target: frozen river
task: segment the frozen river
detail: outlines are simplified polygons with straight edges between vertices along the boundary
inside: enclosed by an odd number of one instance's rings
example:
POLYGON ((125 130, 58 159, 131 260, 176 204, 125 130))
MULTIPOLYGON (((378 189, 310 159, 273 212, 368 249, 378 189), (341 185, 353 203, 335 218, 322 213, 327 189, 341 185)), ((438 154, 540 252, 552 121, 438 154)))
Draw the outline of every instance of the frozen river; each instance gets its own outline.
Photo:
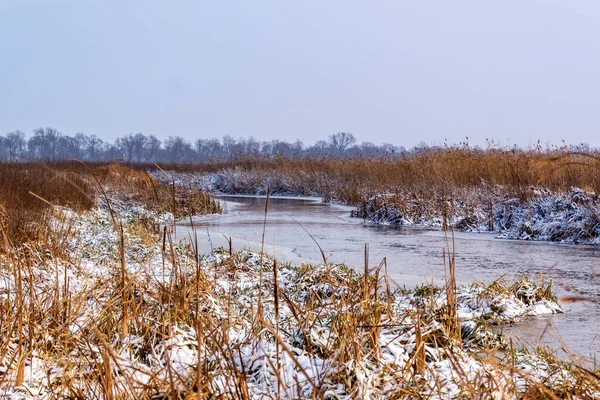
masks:
MULTIPOLYGON (((364 268, 364 244, 369 243, 369 266, 376 266, 385 257, 387 261, 390 278, 399 286, 413 286, 425 280, 442 285, 444 281, 444 269, 442 250, 446 245, 444 232, 413 227, 395 227, 372 225, 348 216, 351 208, 321 203, 318 199, 294 198, 270 198, 264 244, 265 251, 283 262, 301 263, 306 262, 315 263, 322 262, 321 252, 315 242, 323 249, 329 261, 343 263, 361 270, 364 268)), ((495 239, 493 234, 468 233, 456 232, 455 237, 457 283, 467 283, 475 280, 489 282, 503 275, 510 278, 522 273, 535 277, 553 278, 558 296, 588 296, 600 301, 600 247, 495 239)), ((600 306, 598 302, 581 301, 562 304, 565 314, 529 319, 514 326, 499 327, 507 334, 533 344, 539 342, 559 349, 562 357, 575 357, 600 360, 600 306)), ((228 247, 226 237, 231 237, 234 249, 249 248, 260 251, 263 232, 265 197, 220 196, 225 211, 224 215, 197 219, 195 225, 201 252, 208 252, 213 247, 228 247)), ((179 239, 190 237, 190 226, 181 225, 176 228, 179 239)))

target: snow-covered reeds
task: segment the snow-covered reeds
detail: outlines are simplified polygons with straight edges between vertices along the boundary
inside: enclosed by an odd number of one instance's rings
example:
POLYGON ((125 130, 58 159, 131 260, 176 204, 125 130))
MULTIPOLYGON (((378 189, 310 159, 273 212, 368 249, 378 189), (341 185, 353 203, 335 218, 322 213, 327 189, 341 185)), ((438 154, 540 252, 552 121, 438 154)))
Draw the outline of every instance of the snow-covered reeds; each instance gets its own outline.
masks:
POLYGON ((208 175, 212 178, 206 183, 214 189, 227 193, 246 194, 265 194, 268 186, 273 194, 293 194, 302 195, 315 194, 325 198, 356 205, 362 200, 377 194, 397 193, 399 189, 413 193, 420 198, 426 198, 433 193, 438 197, 448 197, 463 189, 478 187, 483 183, 493 188, 499 186, 506 192, 514 193, 520 201, 525 201, 533 194, 532 187, 543 187, 553 192, 566 193, 572 186, 596 192, 600 191, 599 152, 593 149, 585 153, 574 153, 565 148, 542 148, 538 147, 526 149, 491 146, 485 149, 463 145, 425 148, 410 153, 383 155, 379 158, 350 157, 346 158, 323 157, 287 158, 283 157, 269 158, 242 155, 227 162, 213 162, 205 164, 171 165, 163 169, 177 171, 182 175, 208 175))
POLYGON ((199 255, 193 239, 186 244, 171 241, 169 218, 137 203, 113 199, 109 193, 106 200, 84 214, 64 208, 54 208, 55 232, 64 234, 64 250, 55 254, 37 246, 14 246, 5 240, 0 273, 0 394, 14 398, 99 398, 103 399, 152 398, 323 398, 532 398, 565 397, 594 398, 600 391, 596 372, 557 360, 549 351, 516 349, 486 329, 487 323, 517 322, 531 314, 561 312, 548 286, 522 279, 514 283, 502 281, 456 288, 450 268, 446 287, 427 285, 408 290, 391 287, 384 262, 371 269, 367 262, 362 274, 337 264, 299 265, 280 264, 263 253, 221 248, 208 255, 199 255))
POLYGON ((178 194, 179 183, 162 186, 151 178, 124 167, 111 167, 106 181, 98 178, 103 196, 97 197, 87 212, 48 200, 48 236, 42 241, 13 241, 7 230, 2 230, 2 250, 0 254, 0 395, 9 398, 85 398, 112 399, 225 398, 254 399, 267 398, 366 399, 405 398, 597 398, 600 393, 599 373, 579 364, 562 362, 546 349, 520 349, 487 330, 488 323, 516 323, 527 316, 562 312, 547 283, 522 279, 455 287, 452 246, 447 245, 448 279, 444 287, 425 285, 409 290, 401 289, 402 282, 390 283, 384 260, 372 270, 366 261, 362 275, 338 264, 300 265, 281 264, 264 254, 235 248, 235 243, 206 255, 199 254, 193 237, 188 244, 172 241, 175 216, 187 215, 186 194, 178 194))
MULTIPOLYGON (((333 201, 356 206, 353 216, 379 224, 417 224, 442 228, 444 217, 448 225, 458 230, 497 232, 506 238, 560 241, 578 243, 596 243, 600 235, 600 203, 598 196, 600 185, 600 157, 597 150, 581 153, 570 152, 566 149, 524 149, 491 147, 484 150, 463 145, 458 147, 432 148, 396 157, 383 157, 376 159, 351 158, 343 159, 335 158, 271 159, 246 157, 227 162, 202 165, 171 166, 173 179, 179 182, 191 182, 207 190, 231 194, 266 194, 269 187, 271 194, 320 196, 326 201, 333 201)), ((152 173, 160 179, 162 173, 152 173)))
MULTIPOLYGON (((141 204, 151 210, 158 212, 168 211, 179 217, 198 214, 219 212, 219 203, 206 192, 192 187, 184 181, 175 186, 167 174, 163 174, 159 180, 140 170, 127 166, 112 164, 87 165, 74 161, 59 163, 14 163, 0 162, 0 223, 7 238, 14 243, 30 242, 54 245, 46 241, 54 238, 50 233, 52 222, 48 217, 48 211, 54 206, 64 206, 78 212, 89 210, 95 205, 100 193, 99 186, 114 194, 113 199, 114 206, 133 201, 141 204)), ((60 250, 60 243, 56 243, 55 250, 60 250)))

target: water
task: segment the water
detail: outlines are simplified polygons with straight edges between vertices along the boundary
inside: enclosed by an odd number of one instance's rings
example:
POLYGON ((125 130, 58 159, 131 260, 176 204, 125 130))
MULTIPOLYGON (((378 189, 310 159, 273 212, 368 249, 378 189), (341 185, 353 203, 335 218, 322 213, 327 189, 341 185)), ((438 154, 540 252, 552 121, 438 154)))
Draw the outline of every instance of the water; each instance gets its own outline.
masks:
MULTIPOLYGON (((270 198, 263 249, 283 262, 302 263, 317 263, 323 261, 317 242, 331 262, 342 262, 359 270, 364 269, 364 244, 369 243, 369 266, 377 266, 385 256, 388 266, 389 276, 397 285, 410 287, 424 281, 443 284, 444 276, 443 250, 448 244, 443 232, 415 227, 395 227, 366 224, 361 220, 349 217, 350 207, 324 204, 317 199, 303 198, 270 198)), ((454 240, 456 259, 456 274, 458 283, 477 281, 489 282, 503 275, 510 278, 522 273, 534 277, 554 278, 558 297, 581 295, 600 299, 600 248, 591 246, 495 239, 493 234, 481 234, 457 232, 454 240)), ((513 326, 498 327, 505 333, 530 344, 547 344, 558 350, 561 357, 585 359, 588 364, 600 359, 600 306, 598 302, 579 301, 571 303, 562 303, 565 314, 527 319, 513 326)), ((226 237, 231 237, 234 249, 249 248, 260 251, 262 244, 265 203, 265 197, 237 196, 220 196, 226 211, 225 215, 196 219, 195 226, 200 250, 207 253, 212 247, 229 246, 226 237)), ((191 237, 190 226, 180 225, 177 229, 179 239, 191 237)))

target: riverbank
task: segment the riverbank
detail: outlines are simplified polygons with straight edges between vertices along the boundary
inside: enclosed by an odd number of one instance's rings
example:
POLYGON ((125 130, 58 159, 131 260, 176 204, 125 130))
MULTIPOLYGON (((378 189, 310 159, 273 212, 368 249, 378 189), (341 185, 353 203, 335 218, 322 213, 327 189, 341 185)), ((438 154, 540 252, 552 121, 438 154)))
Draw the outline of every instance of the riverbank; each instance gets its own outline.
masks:
POLYGON ((463 195, 451 196, 451 200, 418 199, 409 193, 399 195, 375 196, 363 201, 351 215, 376 224, 405 225, 418 225, 444 228, 444 223, 457 230, 473 232, 494 232, 501 238, 525 240, 543 240, 579 244, 600 244, 600 203, 597 195, 577 188, 571 188, 566 194, 556 193, 540 188, 531 189, 531 193, 526 200, 521 200, 514 194, 506 193, 502 195, 499 187, 492 190, 478 189, 463 195))
MULTIPOLYGON (((282 262, 296 264, 317 264, 322 262, 321 247, 329 262, 344 264, 360 272, 364 265, 364 244, 369 243, 369 265, 378 265, 385 257, 390 280, 397 287, 413 288, 425 282, 443 285, 445 277, 442 248, 449 247, 443 231, 414 225, 400 226, 365 224, 361 220, 349 217, 351 207, 321 202, 315 199, 270 197, 266 228, 264 227, 266 196, 222 196, 218 198, 227 214, 195 219, 193 228, 183 220, 177 227, 178 238, 187 238, 196 234, 201 252, 209 252, 220 245, 228 249, 228 239, 232 240, 234 248, 248 248, 259 252, 263 249, 282 262)), ((581 301, 564 303, 566 313, 547 318, 528 319, 513 327, 502 326, 501 330, 509 333, 513 339, 560 349, 560 357, 567 360, 585 359, 586 365, 593 365, 600 355, 596 324, 600 321, 599 282, 597 268, 600 251, 599 246, 563 244, 545 241, 521 241, 496 239, 494 234, 455 231, 452 241, 456 250, 456 278, 458 283, 466 285, 473 281, 492 282, 500 276, 516 279, 524 275, 537 278, 554 279, 557 297, 567 299, 576 298, 581 301)))
MULTIPOLYGON (((155 172, 154 176, 161 180, 174 182, 179 186, 194 187, 211 192, 236 195, 266 195, 268 190, 274 196, 317 196, 328 202, 338 203, 357 207, 349 215, 376 224, 405 226, 414 225, 435 228, 450 228, 467 232, 492 232, 505 239, 554 241, 563 243, 584 244, 600 244, 600 201, 597 194, 573 187, 565 193, 551 191, 541 187, 530 187, 519 192, 498 185, 492 186, 482 183, 478 185, 452 189, 420 185, 396 189, 388 194, 363 194, 359 197, 345 198, 328 191, 321 177, 309 174, 299 174, 296 180, 275 171, 259 176, 254 172, 237 168, 224 170, 206 175, 180 172, 155 172)), ((339 186, 344 182, 331 182, 330 187, 339 186)))
POLYGON ((40 248, 27 248, 2 259, 2 340, 0 392, 13 398, 52 398, 57 396, 115 398, 214 396, 256 398, 278 392, 282 398, 313 397, 319 398, 462 397, 485 393, 495 397, 561 396, 567 393, 590 399, 600 392, 596 377, 572 364, 561 362, 546 350, 520 350, 487 331, 490 323, 517 323, 528 315, 561 311, 547 283, 525 280, 514 282, 497 281, 490 285, 475 284, 455 289, 451 281, 443 286, 426 285, 406 290, 395 290, 386 283, 385 265, 362 275, 340 264, 287 265, 256 252, 218 249, 209 255, 198 255, 193 245, 171 241, 168 227, 173 215, 148 210, 142 203, 122 202, 103 203, 89 212, 74 213, 64 208, 55 209, 55 229, 63 233, 68 251, 55 255, 40 248), (167 233, 157 228, 167 223, 167 233))

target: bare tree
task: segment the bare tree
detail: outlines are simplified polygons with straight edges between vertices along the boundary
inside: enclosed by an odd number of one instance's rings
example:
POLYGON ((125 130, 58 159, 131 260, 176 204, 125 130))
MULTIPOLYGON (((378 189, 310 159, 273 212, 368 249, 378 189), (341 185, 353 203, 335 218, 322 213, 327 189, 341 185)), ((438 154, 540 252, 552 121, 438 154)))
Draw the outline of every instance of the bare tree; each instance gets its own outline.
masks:
POLYGON ((303 142, 299 139, 295 139, 297 140, 295 142, 291 144, 291 147, 293 152, 293 156, 296 157, 302 157, 304 154, 304 146, 303 142))
POLYGON ((315 142, 315 144, 307 149, 307 154, 311 156, 311 157, 320 158, 327 156, 330 152, 330 147, 329 143, 323 140, 318 140, 320 141, 315 142))
POLYGON ((28 150, 31 157, 46 161, 57 161, 58 159, 57 155, 59 143, 59 140, 62 135, 60 132, 52 128, 49 127, 45 128, 39 128, 35 130, 33 135, 28 142, 28 150))
POLYGON ((356 139, 353 134, 345 132, 340 132, 329 136, 329 140, 331 147, 333 151, 335 156, 343 156, 347 148, 355 144, 356 143, 356 139))
MULTIPOLYGON (((30 157, 46 161, 55 161, 73 158, 89 161, 118 160, 129 162, 207 162, 211 160, 229 160, 236 157, 252 157, 256 156, 298 158, 308 156, 317 158, 328 157, 347 157, 360 156, 369 158, 382 156, 393 157, 402 157, 410 152, 388 143, 377 145, 370 142, 363 142, 358 146, 353 134, 346 132, 339 132, 329 136, 327 141, 319 140, 311 146, 306 146, 298 139, 293 142, 276 140, 268 141, 259 141, 252 137, 235 139, 227 134, 222 139, 212 138, 201 138, 196 140, 193 146, 181 137, 171 136, 163 143, 153 135, 136 134, 130 133, 117 139, 112 143, 105 143, 95 135, 87 136, 80 132, 73 136, 63 135, 54 128, 39 128, 34 131, 30 139, 26 139, 25 134, 19 131, 11 132, 0 138, 0 159, 14 161, 19 159, 18 155, 26 151, 30 157)), ((427 150, 427 145, 422 143, 409 151, 413 153, 427 150)))
POLYGON ((99 138, 95 135, 91 135, 86 141, 85 159, 89 161, 99 161, 106 158, 104 152, 104 142, 99 138))
POLYGON ((261 143, 261 147, 260 151, 263 156, 272 157, 273 155, 273 142, 266 141, 261 143))
POLYGON ((8 149, 7 139, 5 137, 1 136, 0 137, 0 160, 4 161, 9 159, 10 155, 10 153, 8 149))
POLYGON ((235 152, 236 140, 230 136, 229 135, 225 135, 222 139, 223 145, 223 153, 224 157, 229 158, 233 157, 235 152))
POLYGON ((10 132, 6 134, 5 142, 5 146, 7 153, 7 159, 13 162, 18 160, 24 153, 27 142, 25 139, 25 134, 17 129, 16 131, 10 132))
POLYGON ((198 139, 195 144, 195 148, 199 161, 204 162, 208 161, 212 159, 221 159, 223 156, 223 146, 219 140, 215 138, 209 139, 198 139))
POLYGON ((196 158, 196 154, 193 149, 190 143, 178 136, 169 136, 165 143, 164 149, 165 151, 166 161, 174 163, 179 163, 192 162, 196 158))
POLYGON ((137 162, 141 162, 144 157, 145 145, 147 140, 145 135, 141 133, 137 133, 132 139, 132 148, 133 148, 132 152, 133 156, 132 159, 137 162))
POLYGON ((274 156, 283 157, 288 157, 292 156, 293 152, 293 148, 292 147, 288 142, 282 141, 274 141, 273 150, 273 154, 274 156))
POLYGON ((255 139, 255 138, 251 136, 246 140, 245 145, 244 153, 247 155, 254 156, 259 154, 260 152, 261 147, 260 142, 255 139))
POLYGON ((81 145, 79 138, 64 135, 60 137, 59 136, 55 156, 55 160, 81 159, 83 154, 84 149, 80 147, 81 145))
POLYGON ((134 152, 136 145, 136 140, 135 136, 131 133, 117 139, 115 142, 116 147, 120 149, 122 153, 123 160, 129 163, 133 160, 134 152))
POLYGON ((146 139, 144 149, 144 161, 148 162, 154 160, 161 146, 161 141, 153 135, 146 136, 146 139))

